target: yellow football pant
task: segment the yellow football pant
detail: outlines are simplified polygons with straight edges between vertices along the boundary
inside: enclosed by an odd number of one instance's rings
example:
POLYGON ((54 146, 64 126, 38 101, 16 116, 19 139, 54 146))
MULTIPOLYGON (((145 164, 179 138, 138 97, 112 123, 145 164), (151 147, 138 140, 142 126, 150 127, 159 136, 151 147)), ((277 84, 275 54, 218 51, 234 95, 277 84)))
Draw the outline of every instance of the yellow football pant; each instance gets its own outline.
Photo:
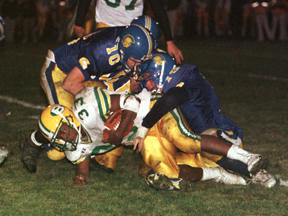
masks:
POLYGON ((151 128, 146 137, 144 141, 144 145, 143 149, 141 153, 144 161, 146 165, 154 170, 154 172, 160 173, 165 175, 171 178, 178 178, 179 174, 179 165, 183 164, 188 165, 194 167, 214 167, 219 166, 215 163, 223 157, 203 152, 201 152, 200 141, 201 141, 201 137, 195 134, 192 136, 188 136, 180 129, 179 124, 179 120, 177 121, 171 113, 168 113, 155 125, 151 128))

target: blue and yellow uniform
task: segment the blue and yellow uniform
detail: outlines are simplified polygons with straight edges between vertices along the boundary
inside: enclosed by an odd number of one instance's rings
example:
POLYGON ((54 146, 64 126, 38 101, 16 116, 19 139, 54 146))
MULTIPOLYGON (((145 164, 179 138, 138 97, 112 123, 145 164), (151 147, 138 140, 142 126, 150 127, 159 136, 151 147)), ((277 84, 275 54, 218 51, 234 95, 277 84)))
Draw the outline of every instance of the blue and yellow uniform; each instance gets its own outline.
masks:
MULTIPOLYGON (((72 107, 74 100, 74 96, 63 89, 62 85, 64 80, 68 74, 74 67, 78 67, 81 71, 85 79, 84 86, 100 86, 106 88, 113 84, 112 83, 120 77, 126 75, 120 62, 120 57, 116 40, 118 35, 125 27, 112 27, 110 28, 103 28, 89 35, 74 40, 54 50, 54 52, 48 49, 48 54, 41 71, 41 85, 45 92, 49 102, 49 104, 59 104, 68 107, 72 107), (101 81, 107 80, 107 86, 103 85, 101 81)), ((64 158, 64 154, 53 149, 47 152, 49 158, 55 160, 64 158)), ((108 160, 114 162, 109 162, 104 159, 100 159, 99 155, 99 160, 104 161, 101 165, 106 165, 110 168, 114 168, 116 164, 116 160, 117 156, 108 160)), ((109 154, 121 155, 122 148, 118 148, 109 154)), ((122 82, 118 90, 121 91, 128 91, 129 85, 122 86, 122 82)))
POLYGON ((191 129, 196 133, 200 134, 209 129, 214 128, 221 129, 227 131, 232 131, 234 138, 238 137, 242 138, 242 130, 232 121, 228 118, 224 116, 221 112, 220 104, 213 87, 209 82, 199 71, 196 65, 192 64, 184 64, 171 71, 164 84, 163 89, 164 94, 172 88, 175 87, 180 87, 184 89, 188 94, 188 100, 181 104, 179 106, 183 114, 191 129))
POLYGON ((59 104, 71 107, 74 97, 63 89, 62 86, 64 80, 67 75, 74 67, 78 67, 81 71, 86 81, 99 81, 100 76, 114 72, 118 72, 122 71, 122 66, 120 62, 120 56, 118 52, 118 47, 116 42, 116 38, 123 29, 123 27, 114 27, 112 28, 107 28, 99 29, 98 31, 86 36, 74 40, 58 48, 53 52, 49 50, 44 64, 41 71, 41 84, 46 94, 50 104, 59 104))
POLYGON ((144 149, 142 153, 145 163, 156 171, 171 177, 177 177, 179 170, 178 164, 184 164, 194 166, 212 167, 220 165, 225 168, 236 170, 243 174, 247 175, 247 167, 235 162, 231 163, 224 157, 201 152, 200 145, 200 136, 196 136, 198 134, 204 134, 217 136, 237 145, 242 145, 242 130, 233 122, 222 114, 220 108, 220 104, 213 87, 205 77, 201 74, 196 66, 192 64, 186 64, 173 68, 165 80, 162 91, 163 95, 154 105, 150 111, 143 120, 142 125, 150 129, 144 142, 144 149), (172 121, 171 112, 177 106, 180 111, 178 116, 185 119, 189 130, 195 133, 195 140, 184 134, 179 130, 173 130, 174 126, 178 122, 172 121), (191 151, 191 146, 195 149, 191 151))
POLYGON ((203 133, 210 129, 221 129, 216 132, 220 135, 223 133, 236 141, 243 138, 242 130, 232 121, 221 113, 220 104, 213 87, 209 82, 199 71, 195 64, 185 64, 171 70, 169 74, 166 78, 162 90, 163 96, 155 105, 143 120, 142 125, 148 128, 150 128, 166 113, 172 109, 179 106, 191 130, 199 134, 203 133))

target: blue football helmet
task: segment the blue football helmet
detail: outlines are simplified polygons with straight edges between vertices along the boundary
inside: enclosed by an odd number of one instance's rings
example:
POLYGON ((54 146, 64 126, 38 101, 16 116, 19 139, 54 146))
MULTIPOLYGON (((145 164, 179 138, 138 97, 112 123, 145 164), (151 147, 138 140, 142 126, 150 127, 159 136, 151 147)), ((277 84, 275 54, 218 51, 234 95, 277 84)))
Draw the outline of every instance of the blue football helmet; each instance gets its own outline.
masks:
POLYGON ((132 19, 131 25, 136 24, 140 25, 144 27, 150 31, 153 39, 154 39, 155 43, 155 48, 157 48, 159 44, 160 32, 159 27, 159 23, 150 17, 151 16, 144 15, 138 17, 133 20, 132 19))
POLYGON ((3 18, 0 16, 0 42, 4 40, 5 38, 5 34, 6 26, 3 18))
POLYGON ((120 57, 122 64, 128 68, 127 64, 127 60, 132 57, 135 59, 140 60, 140 62, 142 62, 152 57, 152 52, 155 46, 155 42, 152 38, 151 33, 145 28, 137 24, 136 24, 129 26, 121 32, 118 38, 117 37, 118 47, 120 57))
POLYGON ((176 68, 176 63, 173 57, 172 57, 167 53, 163 51, 164 52, 155 52, 152 54, 152 58, 153 59, 147 60, 140 65, 138 69, 137 74, 138 78, 135 79, 141 82, 139 86, 138 89, 140 91, 144 88, 145 88, 150 91, 155 91, 161 93, 164 83, 170 72, 175 68, 176 68))

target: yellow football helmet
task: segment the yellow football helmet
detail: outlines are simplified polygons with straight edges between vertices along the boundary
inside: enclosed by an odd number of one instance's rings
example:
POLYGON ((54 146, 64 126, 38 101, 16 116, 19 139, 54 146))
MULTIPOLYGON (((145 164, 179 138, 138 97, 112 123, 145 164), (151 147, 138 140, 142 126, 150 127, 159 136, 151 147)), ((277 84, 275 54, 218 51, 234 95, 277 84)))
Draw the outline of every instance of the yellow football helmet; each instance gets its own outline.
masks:
POLYGON ((72 111, 68 108, 61 105, 55 104, 49 106, 43 110, 38 124, 40 131, 50 142, 51 146, 55 148, 60 151, 73 151, 77 149, 77 145, 80 141, 80 137, 81 137, 80 133, 81 129, 80 126, 81 126, 79 122, 72 111))

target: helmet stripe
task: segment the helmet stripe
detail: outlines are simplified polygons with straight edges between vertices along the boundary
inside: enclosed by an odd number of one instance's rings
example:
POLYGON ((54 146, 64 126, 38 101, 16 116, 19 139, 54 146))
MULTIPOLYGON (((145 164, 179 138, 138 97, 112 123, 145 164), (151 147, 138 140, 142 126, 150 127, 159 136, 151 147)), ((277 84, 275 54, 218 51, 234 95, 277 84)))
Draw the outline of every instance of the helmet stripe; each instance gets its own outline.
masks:
POLYGON ((142 29, 142 30, 145 34, 147 39, 148 45, 148 51, 146 55, 146 56, 151 55, 153 46, 152 45, 152 39, 149 31, 145 28, 139 25, 137 25, 138 27, 142 29))
POLYGON ((149 16, 145 16, 145 27, 150 30, 151 30, 151 18, 149 16))
POLYGON ((44 126, 43 121, 42 123, 41 118, 38 122, 38 125, 40 129, 44 136, 47 136, 45 137, 49 138, 50 130, 44 126))

